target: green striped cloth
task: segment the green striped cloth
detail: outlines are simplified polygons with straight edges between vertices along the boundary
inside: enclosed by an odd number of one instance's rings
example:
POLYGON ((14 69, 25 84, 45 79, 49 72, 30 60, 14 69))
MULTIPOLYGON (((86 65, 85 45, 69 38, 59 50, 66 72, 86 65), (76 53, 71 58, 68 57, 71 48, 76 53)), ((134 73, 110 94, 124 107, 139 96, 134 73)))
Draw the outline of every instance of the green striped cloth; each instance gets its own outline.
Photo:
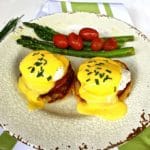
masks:
MULTIPOLYGON (((40 17, 45 15, 52 14, 58 12, 72 12, 81 11, 90 12, 99 13, 118 18, 124 20, 129 23, 132 24, 132 22, 125 8, 122 4, 116 4, 100 3, 96 3, 90 2, 92 3, 78 2, 71 2, 48 0, 43 6, 40 10, 36 17, 40 17), (119 13, 118 11, 119 9, 119 13)), ((114 149, 117 150, 150 150, 150 128, 147 128, 140 134, 129 142, 123 144, 117 148, 114 149)), ((13 137, 11 137, 7 131, 4 131, 0 126, 0 150, 31 150, 34 148, 29 147, 26 145, 18 141, 13 137)))
POLYGON ((65 1, 59 1, 51 0, 47 0, 43 7, 40 10, 36 17, 41 17, 46 15, 53 14, 59 12, 75 12, 79 11, 86 12, 91 12, 98 13, 106 15, 117 18, 123 20, 124 20, 130 24, 132 24, 131 18, 130 17, 126 9, 123 4, 119 3, 95 3, 91 1, 86 3, 82 1, 83 2, 71 2, 71 0, 65 1))

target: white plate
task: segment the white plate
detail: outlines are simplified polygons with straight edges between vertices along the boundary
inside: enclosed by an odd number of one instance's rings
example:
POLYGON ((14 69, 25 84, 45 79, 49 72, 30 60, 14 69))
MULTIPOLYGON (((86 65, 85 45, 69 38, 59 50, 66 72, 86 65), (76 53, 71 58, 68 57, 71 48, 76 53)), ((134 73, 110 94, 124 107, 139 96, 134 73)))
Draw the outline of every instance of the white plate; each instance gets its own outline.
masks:
MULTIPOLYGON (((68 33, 72 31, 78 32, 79 29, 83 27, 92 27, 97 29, 101 34, 106 36, 117 35, 135 35, 135 41, 127 44, 134 47, 136 51, 136 55, 134 56, 123 58, 119 58, 128 65, 132 73, 132 77, 134 85, 132 92, 126 102, 128 106, 128 113, 124 118, 114 122, 106 121, 96 117, 91 117, 79 115, 76 111, 76 102, 73 96, 71 96, 66 100, 54 103, 51 105, 46 106, 45 110, 39 110, 31 112, 27 109, 26 101, 24 99, 18 92, 17 87, 17 81, 19 73, 18 68, 19 63, 23 56, 29 52, 30 50, 16 44, 15 40, 22 34, 35 36, 32 29, 23 27, 23 29, 19 28, 13 33, 10 34, 0 45, 0 111, 0 124, 7 124, 6 127, 11 133, 15 133, 15 137, 19 135, 23 138, 23 140, 46 149, 55 149, 57 146, 61 149, 70 149, 76 150, 85 143, 88 147, 90 149, 106 148, 109 144, 109 142, 114 143, 125 140, 127 136, 131 133, 133 128, 140 126, 140 116, 144 108, 146 114, 150 113, 150 91, 148 87, 150 86, 150 43, 144 35, 136 29, 125 23, 116 19, 89 13, 78 13, 68 14, 63 13, 59 14, 44 17, 33 21, 40 24, 49 26, 57 31, 64 33, 68 33)), ((81 58, 70 57, 73 66, 76 68, 82 60, 81 58)))

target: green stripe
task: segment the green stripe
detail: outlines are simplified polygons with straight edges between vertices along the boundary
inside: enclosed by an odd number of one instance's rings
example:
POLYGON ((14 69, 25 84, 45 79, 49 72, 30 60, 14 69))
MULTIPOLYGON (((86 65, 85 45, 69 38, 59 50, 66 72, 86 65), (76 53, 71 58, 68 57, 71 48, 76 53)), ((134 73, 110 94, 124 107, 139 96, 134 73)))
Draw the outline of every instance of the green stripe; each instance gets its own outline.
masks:
POLYGON ((109 4, 107 3, 103 3, 105 10, 108 16, 113 17, 113 14, 109 4))
POLYGON ((7 131, 4 131, 0 136, 0 150, 12 150, 15 145, 17 141, 14 137, 11 137, 7 131))
POLYGON ((61 1, 62 12, 67 12, 66 3, 65 1, 61 1))
POLYGON ((91 12, 96 13, 100 13, 98 6, 98 4, 96 3, 87 3, 81 2, 79 3, 75 2, 71 2, 72 10, 74 12, 80 11, 85 12, 91 12))
POLYGON ((150 150, 150 127, 147 128, 141 133, 130 141, 120 146, 119 145, 119 150, 150 150))

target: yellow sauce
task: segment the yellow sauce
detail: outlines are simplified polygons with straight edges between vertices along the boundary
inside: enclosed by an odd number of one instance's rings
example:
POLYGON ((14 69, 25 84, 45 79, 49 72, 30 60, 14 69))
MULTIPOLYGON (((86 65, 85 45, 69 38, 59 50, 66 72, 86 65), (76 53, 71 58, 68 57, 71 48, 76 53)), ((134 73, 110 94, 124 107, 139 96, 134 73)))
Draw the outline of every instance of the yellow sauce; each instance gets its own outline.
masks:
POLYGON ((81 85, 79 89, 79 93, 80 97, 86 101, 85 103, 80 101, 77 105, 77 109, 79 113, 87 115, 92 115, 99 116, 106 119, 111 120, 115 120, 125 115, 127 111, 127 107, 125 103, 118 100, 117 91, 117 89, 120 83, 122 74, 122 68, 120 64, 115 61, 106 58, 96 57, 83 63, 79 68, 77 76, 79 81, 81 85))
MULTIPOLYGON (((68 59, 63 56, 59 55, 54 55, 50 53, 47 51, 42 50, 40 51, 34 51, 28 54, 20 63, 19 68, 21 73, 21 77, 19 79, 18 83, 18 87, 21 93, 23 93, 28 101, 28 105, 30 109, 41 108, 43 108, 46 102, 46 100, 41 100, 39 96, 48 92, 55 86, 56 79, 56 72, 61 69, 61 73, 59 78, 57 80, 60 78, 62 78, 65 73, 66 73, 69 63, 68 59)), ((58 73, 57 76, 59 75, 58 73)))

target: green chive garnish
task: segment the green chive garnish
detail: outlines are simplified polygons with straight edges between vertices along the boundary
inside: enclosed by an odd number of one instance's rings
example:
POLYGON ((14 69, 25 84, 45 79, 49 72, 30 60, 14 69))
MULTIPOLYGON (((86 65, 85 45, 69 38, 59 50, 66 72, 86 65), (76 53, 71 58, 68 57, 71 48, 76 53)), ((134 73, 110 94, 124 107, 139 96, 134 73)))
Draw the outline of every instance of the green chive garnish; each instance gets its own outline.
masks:
POLYGON ((52 79, 52 76, 51 75, 47 77, 47 79, 48 81, 52 79))
POLYGON ((40 69, 40 71, 38 71, 38 73, 36 77, 41 77, 42 76, 43 78, 44 74, 43 76, 44 70, 42 66, 40 69))
POLYGON ((47 60, 46 59, 42 59, 44 60, 44 64, 42 65, 46 65, 47 64, 47 60))
POLYGON ((31 55, 33 56, 40 54, 38 53, 40 52, 36 52, 31 55))
POLYGON ((95 80, 96 85, 99 85, 99 81, 100 80, 96 79, 95 80))
POLYGON ((90 81, 90 79, 89 77, 86 81, 86 82, 90 81))
POLYGON ((104 82, 109 79, 113 79, 111 78, 107 75, 106 76, 103 80, 103 82, 104 82))
POLYGON ((92 61, 88 61, 88 63, 92 63, 97 61, 94 60, 90 60, 92 61))
POLYGON ((109 73, 111 73, 111 70, 106 69, 105 71, 109 73))
POLYGON ((105 64, 103 63, 98 63, 94 65, 100 66, 105 64))
POLYGON ((115 85, 114 90, 115 93, 117 89, 115 85))
POLYGON ((35 66, 39 66, 42 65, 42 62, 35 62, 34 64, 35 66))
POLYGON ((99 73, 99 77, 102 78, 104 77, 105 73, 99 73))
POLYGON ((89 65, 87 65, 87 67, 92 67, 89 65))
POLYGON ((92 72, 88 72, 87 75, 93 74, 92 73, 92 72))
POLYGON ((40 61, 44 60, 43 59, 43 57, 37 59, 40 61))
POLYGON ((31 71, 29 72, 33 73, 35 71, 35 67, 32 67, 31 71))
POLYGON ((32 67, 33 66, 29 66, 28 69, 31 69, 32 67))
POLYGON ((86 72, 89 72, 89 69, 85 69, 86 72))
POLYGON ((103 68, 100 67, 95 68, 99 70, 103 68))
POLYGON ((96 71, 95 74, 95 76, 99 74, 100 73, 96 71))
POLYGON ((44 57, 44 54, 42 54, 40 55, 44 57))

